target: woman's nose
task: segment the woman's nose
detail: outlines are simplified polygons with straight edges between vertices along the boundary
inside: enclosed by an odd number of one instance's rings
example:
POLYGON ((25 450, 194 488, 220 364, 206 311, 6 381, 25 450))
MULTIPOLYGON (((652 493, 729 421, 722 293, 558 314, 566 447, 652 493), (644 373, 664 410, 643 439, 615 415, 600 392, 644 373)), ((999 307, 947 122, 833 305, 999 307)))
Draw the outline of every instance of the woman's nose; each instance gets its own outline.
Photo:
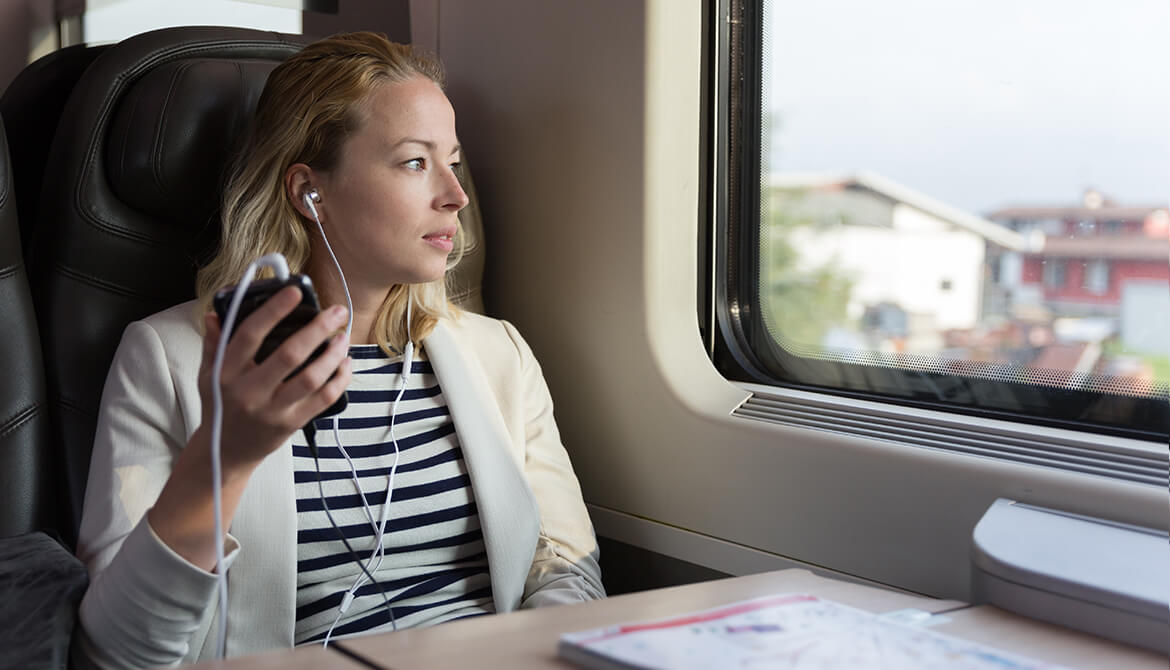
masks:
POLYGON ((456 171, 453 169, 448 171, 444 177, 443 189, 440 198, 440 207, 456 211, 460 211, 469 204, 469 198, 467 194, 464 190, 458 178, 456 171))

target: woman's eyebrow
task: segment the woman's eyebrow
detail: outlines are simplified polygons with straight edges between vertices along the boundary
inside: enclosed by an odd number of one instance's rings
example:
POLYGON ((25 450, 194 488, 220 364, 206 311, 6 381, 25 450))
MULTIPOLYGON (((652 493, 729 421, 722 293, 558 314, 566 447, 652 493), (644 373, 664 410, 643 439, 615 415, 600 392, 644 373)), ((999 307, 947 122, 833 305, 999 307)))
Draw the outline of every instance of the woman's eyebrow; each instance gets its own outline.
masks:
MULTIPOLYGON (((400 140, 393 145, 394 149, 406 144, 418 144, 424 147, 429 151, 436 151, 437 145, 433 141, 407 137, 400 140)), ((455 154, 461 152, 461 145, 456 144, 451 151, 449 155, 455 154)))

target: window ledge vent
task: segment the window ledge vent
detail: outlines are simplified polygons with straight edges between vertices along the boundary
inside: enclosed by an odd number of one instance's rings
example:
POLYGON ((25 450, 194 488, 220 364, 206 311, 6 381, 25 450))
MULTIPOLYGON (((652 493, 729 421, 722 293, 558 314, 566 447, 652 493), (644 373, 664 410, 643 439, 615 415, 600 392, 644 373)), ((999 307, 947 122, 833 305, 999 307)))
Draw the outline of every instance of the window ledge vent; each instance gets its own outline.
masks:
POLYGON ((889 405, 784 389, 744 385, 753 395, 731 413, 741 418, 892 442, 954 453, 968 454, 1163 487, 1170 486, 1170 458, 1166 446, 1110 436, 1084 434, 1073 431, 1015 424, 1010 422, 900 407, 892 410, 889 405))

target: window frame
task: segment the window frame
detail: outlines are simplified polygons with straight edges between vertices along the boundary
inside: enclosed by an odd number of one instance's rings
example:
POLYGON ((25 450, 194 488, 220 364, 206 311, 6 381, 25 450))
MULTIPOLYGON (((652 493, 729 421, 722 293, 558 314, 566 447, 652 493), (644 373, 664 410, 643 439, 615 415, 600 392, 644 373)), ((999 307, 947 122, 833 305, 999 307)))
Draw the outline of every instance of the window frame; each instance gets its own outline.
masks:
POLYGON ((908 407, 1163 443, 1170 439, 1170 405, 1166 398, 1101 393, 1074 388, 1013 382, 955 374, 891 367, 884 361, 868 364, 801 357, 786 351, 766 333, 759 302, 759 233, 762 107, 763 0, 714 0, 711 30, 715 81, 709 82, 710 106, 708 169, 712 170, 710 202, 713 233, 701 232, 699 265, 708 271, 709 282, 702 282, 700 305, 704 312, 701 326, 710 355, 717 369, 731 381, 894 404, 908 407), (1030 403, 1039 397, 1046 405, 1045 413, 1038 413, 1030 403))

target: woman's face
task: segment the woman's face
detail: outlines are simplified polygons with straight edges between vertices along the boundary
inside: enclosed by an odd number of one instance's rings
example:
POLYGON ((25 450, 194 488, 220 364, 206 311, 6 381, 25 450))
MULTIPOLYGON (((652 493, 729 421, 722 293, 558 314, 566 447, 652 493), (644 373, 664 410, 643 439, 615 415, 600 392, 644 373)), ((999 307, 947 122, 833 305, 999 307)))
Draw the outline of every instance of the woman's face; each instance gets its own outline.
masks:
POLYGON ((360 127, 344 142, 337 165, 331 171, 317 171, 314 183, 322 199, 318 207, 331 245, 350 283, 376 290, 400 283, 423 283, 443 277, 457 224, 457 214, 469 201, 453 171, 461 158, 452 106, 434 81, 421 77, 379 85, 362 104, 360 127))

